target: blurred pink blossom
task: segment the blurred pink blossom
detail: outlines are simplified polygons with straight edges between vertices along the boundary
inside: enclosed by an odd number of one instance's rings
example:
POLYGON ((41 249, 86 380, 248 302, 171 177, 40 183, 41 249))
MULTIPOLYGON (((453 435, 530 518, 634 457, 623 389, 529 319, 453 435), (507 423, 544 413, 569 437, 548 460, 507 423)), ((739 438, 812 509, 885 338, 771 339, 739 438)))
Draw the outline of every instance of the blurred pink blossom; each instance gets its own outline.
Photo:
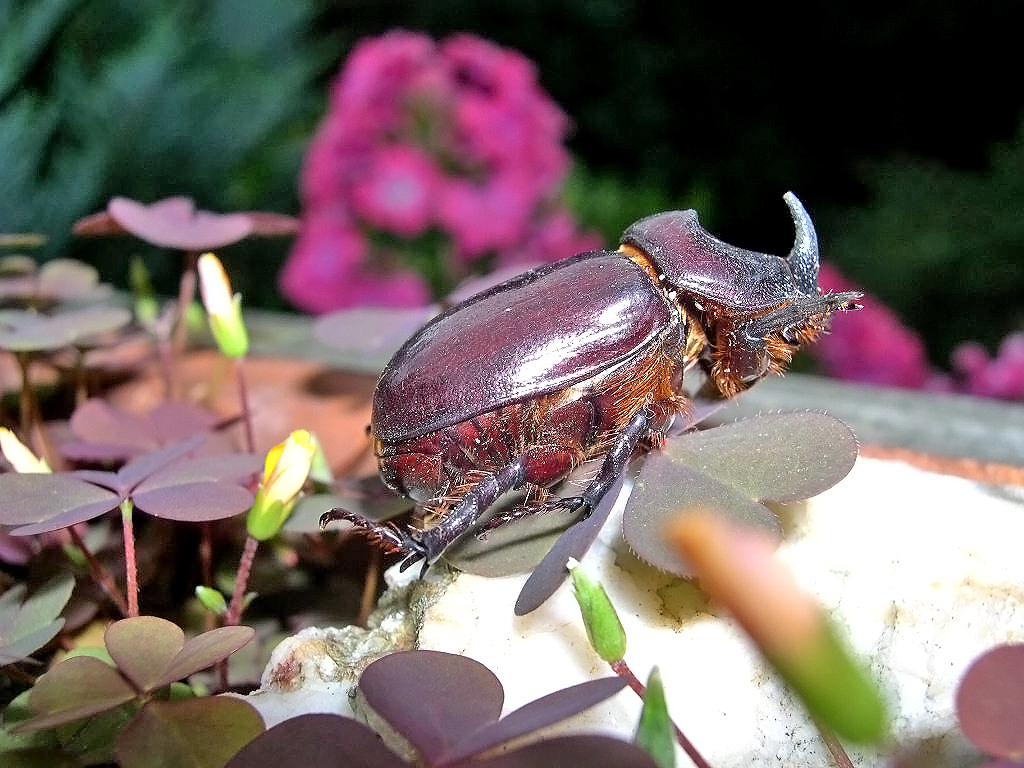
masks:
POLYGON ((578 229, 572 215, 564 209, 558 209, 551 213, 534 227, 523 246, 519 250, 512 249, 502 252, 496 265, 498 269, 520 266, 524 269, 537 264, 546 253, 569 254, 583 253, 601 248, 603 244, 600 237, 595 233, 581 233, 578 229))
MULTIPOLYGON (((1024 332, 1007 335, 994 358, 979 342, 970 341, 960 344, 951 355, 952 374, 944 373, 929 366, 923 342, 915 332, 903 325, 894 313, 875 299, 866 296, 863 309, 843 316, 840 322, 833 323, 832 332, 810 348, 819 361, 823 373, 841 379, 881 385, 955 393, 1010 400, 1024 400, 1024 332)), ((823 263, 819 280, 823 290, 841 291, 858 289, 832 266, 823 263)))
POLYGON ((353 207, 362 218, 372 225, 395 233, 403 237, 414 237, 424 233, 431 222, 434 212, 433 208, 438 191, 440 171, 428 155, 414 146, 404 145, 382 146, 373 153, 369 172, 353 184, 352 195, 353 207))
MULTIPOLYGON (((825 373, 836 378, 888 386, 911 388, 923 388, 932 376, 923 342, 916 333, 904 325, 892 311, 878 301, 866 296, 861 310, 846 314, 832 325, 832 332, 824 337, 812 348, 825 373)), ((822 264, 819 281, 823 291, 858 290, 855 286, 829 264, 822 264)))
POLYGON ((1016 332, 1004 338, 995 357, 991 357, 982 345, 976 342, 966 342, 958 346, 952 353, 951 362, 961 390, 972 395, 1012 400, 1024 400, 1024 333, 1016 332))
POLYGON ((439 43, 420 33, 396 31, 358 43, 331 88, 328 113, 309 147, 302 174, 303 228, 281 276, 283 292, 299 307, 317 312, 361 304, 406 305, 430 300, 425 282, 413 273, 400 271, 395 253, 427 252, 453 284, 487 258, 487 264, 551 261, 571 255, 578 243, 592 240, 580 234, 570 214, 559 213, 559 237, 538 238, 552 216, 570 161, 564 143, 570 121, 539 85, 533 64, 520 54, 471 35, 457 35, 439 43))
POLYGON ((321 313, 342 307, 356 305, 356 297, 371 297, 391 306, 418 306, 429 301, 429 292, 423 278, 407 270, 385 275, 372 275, 366 264, 368 245, 363 235, 357 230, 341 221, 320 217, 307 222, 300 233, 291 257, 285 265, 280 280, 284 295, 304 311, 321 313))

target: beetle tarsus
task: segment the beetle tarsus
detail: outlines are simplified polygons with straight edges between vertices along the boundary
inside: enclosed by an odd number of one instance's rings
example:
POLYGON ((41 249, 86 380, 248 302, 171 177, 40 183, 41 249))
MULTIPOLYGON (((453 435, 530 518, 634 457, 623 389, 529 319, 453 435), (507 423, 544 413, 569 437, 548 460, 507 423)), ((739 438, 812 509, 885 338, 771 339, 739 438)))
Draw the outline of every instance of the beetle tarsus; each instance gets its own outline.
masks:
MULTIPOLYGON (((476 534, 477 538, 483 540, 489 532, 507 524, 540 514, 545 514, 557 511, 572 513, 578 512, 581 506, 586 506, 586 500, 582 497, 551 498, 540 504, 526 504, 515 507, 503 513, 494 516, 480 526, 476 534)), ((590 513, 590 509, 587 505, 584 513, 577 522, 587 518, 590 513)))
POLYGON ((389 554, 404 554, 408 555, 401 568, 403 571, 412 564, 425 556, 425 551, 415 531, 403 531, 391 523, 381 523, 343 508, 337 507, 329 510, 320 517, 319 524, 322 531, 333 521, 342 520, 350 522, 372 543, 377 544, 389 554))

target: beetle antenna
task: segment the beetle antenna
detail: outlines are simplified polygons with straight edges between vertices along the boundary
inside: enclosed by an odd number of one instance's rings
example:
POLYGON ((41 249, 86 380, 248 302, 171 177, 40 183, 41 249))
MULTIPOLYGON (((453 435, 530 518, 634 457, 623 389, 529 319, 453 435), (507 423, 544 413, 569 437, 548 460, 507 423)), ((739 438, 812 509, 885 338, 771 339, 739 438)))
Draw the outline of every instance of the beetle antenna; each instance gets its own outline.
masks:
POLYGON ((793 246, 786 259, 792 270, 795 281, 802 292, 811 295, 819 294, 818 279, 820 258, 817 234, 811 217, 800 201, 793 192, 789 191, 783 197, 793 219, 796 232, 793 246))

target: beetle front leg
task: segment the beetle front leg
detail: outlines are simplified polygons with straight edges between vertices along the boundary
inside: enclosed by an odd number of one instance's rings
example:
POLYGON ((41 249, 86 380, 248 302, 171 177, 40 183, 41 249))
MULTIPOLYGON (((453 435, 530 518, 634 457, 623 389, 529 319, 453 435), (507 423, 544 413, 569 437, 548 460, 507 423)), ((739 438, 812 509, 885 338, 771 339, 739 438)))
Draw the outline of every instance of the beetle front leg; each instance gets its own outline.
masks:
POLYGON ((407 554, 399 569, 403 572, 418 561, 423 561, 421 576, 425 573, 428 567, 441 556, 448 547, 468 531, 500 496, 521 486, 525 481, 526 471, 524 463, 521 459, 495 473, 487 475, 463 497, 457 505, 435 526, 425 531, 412 530, 404 531, 392 524, 383 524, 341 508, 334 508, 323 514, 320 519, 321 530, 334 520, 345 520, 352 523, 373 542, 381 546, 386 552, 407 554))
MULTIPOLYGON (((424 568, 442 555, 447 548, 471 529, 485 512, 502 495, 523 485, 526 478, 525 462, 521 458, 497 472, 486 476, 464 496, 456 506, 446 514, 439 524, 420 534, 419 541, 425 561, 424 568)), ((399 569, 403 571, 416 560, 407 559, 399 569)))

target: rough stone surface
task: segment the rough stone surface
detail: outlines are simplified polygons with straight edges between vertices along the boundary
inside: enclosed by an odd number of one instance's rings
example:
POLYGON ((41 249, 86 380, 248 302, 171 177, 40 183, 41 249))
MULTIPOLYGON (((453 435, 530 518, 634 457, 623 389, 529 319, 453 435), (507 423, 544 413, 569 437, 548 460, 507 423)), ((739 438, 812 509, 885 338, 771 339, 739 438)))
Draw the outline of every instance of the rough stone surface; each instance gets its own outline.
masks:
MULTIPOLYGON (((860 459, 850 476, 834 488, 807 503, 779 508, 788 536, 779 553, 805 588, 815 594, 847 631, 850 644, 864 656, 892 703, 896 741, 926 765, 964 765, 970 751, 954 728, 953 697, 959 676, 973 658, 995 643, 1024 640, 1024 560, 1019 552, 1024 533, 1024 509, 1011 490, 923 472, 897 463, 860 459)), ((732 620, 718 615, 694 586, 654 571, 631 555, 611 520, 583 565, 603 581, 624 622, 629 642, 626 660, 642 680, 655 664, 661 669, 674 719, 715 768, 830 764, 827 752, 801 707, 752 648, 732 620)), ((505 684, 507 711, 555 689, 608 673, 589 647, 568 585, 532 615, 516 618, 511 611, 523 578, 489 579, 462 575, 426 613, 419 646, 463 654, 487 664, 505 684)), ((639 701, 627 690, 563 727, 563 731, 585 729, 631 736, 639 713, 639 701)), ((881 754, 850 748, 857 765, 882 765, 881 754)))
MULTIPOLYGON (((817 596, 847 633, 850 644, 865 657, 892 705, 894 735, 909 765, 958 766, 969 764, 973 752, 956 730, 952 702, 958 678, 973 658, 993 644, 1024 639, 1024 508, 1015 488, 979 485, 959 478, 926 473, 899 463, 860 459, 848 479, 809 502, 778 508, 788 536, 779 553, 805 588, 817 596)), ((629 640, 626 660, 642 680, 655 664, 661 669, 674 719, 715 768, 832 764, 820 739, 803 710, 730 619, 719 614, 693 584, 662 574, 639 561, 623 544, 615 514, 583 563, 589 572, 603 581, 623 620, 629 640)), ((439 568, 422 588, 440 596, 433 602, 421 599, 414 610, 391 610, 398 629, 386 630, 380 618, 383 645, 372 644, 371 657, 390 643, 397 649, 410 646, 418 629, 418 646, 470 656, 491 667, 506 688, 506 713, 548 692, 611 673, 590 649, 568 584, 532 615, 515 618, 512 608, 525 577, 485 578, 462 574, 447 584, 439 568)), ((351 683, 367 662, 364 637, 350 650, 352 630, 315 630, 295 636, 278 650, 253 701, 271 722, 306 711, 351 712, 351 683)), ((640 709, 639 700, 627 690, 557 729, 632 736, 640 709)), ((890 755, 850 748, 856 766, 884 765, 890 755)), ((391 573, 394 594, 402 596, 408 577, 391 573)), ((691 764, 681 753, 679 766, 691 764)))

